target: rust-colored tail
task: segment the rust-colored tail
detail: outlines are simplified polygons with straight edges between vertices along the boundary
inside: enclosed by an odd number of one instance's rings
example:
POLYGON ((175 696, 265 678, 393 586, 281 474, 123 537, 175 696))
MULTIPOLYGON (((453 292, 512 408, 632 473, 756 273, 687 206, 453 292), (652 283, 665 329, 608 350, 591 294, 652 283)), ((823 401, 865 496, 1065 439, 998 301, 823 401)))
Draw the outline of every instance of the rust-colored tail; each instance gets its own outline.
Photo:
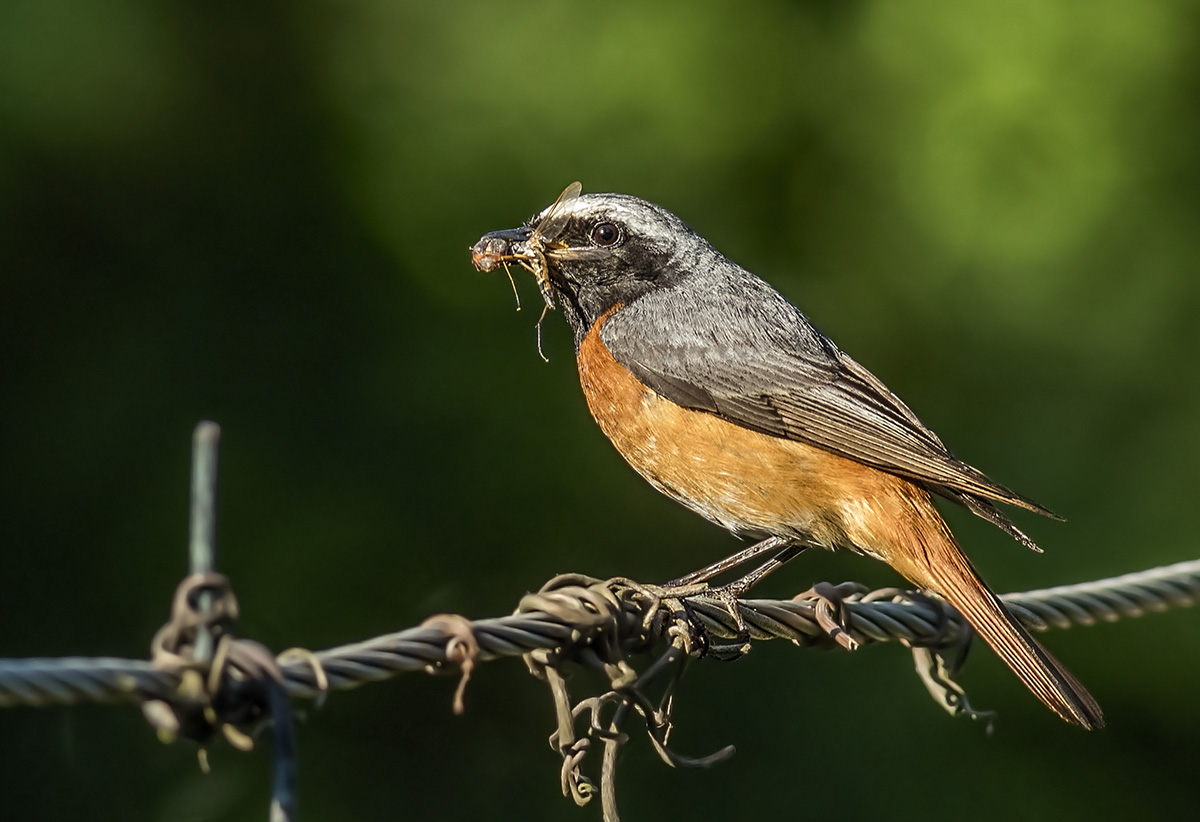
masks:
POLYGON ((1063 665, 1030 635, 979 576, 961 550, 941 518, 926 500, 928 518, 921 525, 937 525, 933 528, 918 527, 920 544, 890 564, 914 582, 939 594, 957 609, 1035 696, 1066 721, 1088 729, 1104 727, 1104 718, 1100 707, 1089 693, 1063 665))

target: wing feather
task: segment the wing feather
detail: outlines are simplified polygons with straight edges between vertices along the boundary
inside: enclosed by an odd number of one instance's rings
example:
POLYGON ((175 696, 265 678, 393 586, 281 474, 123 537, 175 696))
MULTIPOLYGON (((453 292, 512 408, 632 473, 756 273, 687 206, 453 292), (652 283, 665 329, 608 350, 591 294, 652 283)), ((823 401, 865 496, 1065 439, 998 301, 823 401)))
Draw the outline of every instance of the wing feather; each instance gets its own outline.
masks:
POLYGON ((802 313, 759 279, 737 268, 737 290, 652 292, 614 314, 600 330, 604 341, 616 359, 659 394, 680 405, 712 413, 737 424, 771 435, 799 441, 908 479, 962 505, 1030 547, 1037 548, 992 502, 1002 502, 1055 518, 1050 510, 988 478, 984 473, 955 457, 936 435, 874 375, 844 353, 812 326, 802 313), (714 299, 712 293, 739 294, 739 299, 714 299))

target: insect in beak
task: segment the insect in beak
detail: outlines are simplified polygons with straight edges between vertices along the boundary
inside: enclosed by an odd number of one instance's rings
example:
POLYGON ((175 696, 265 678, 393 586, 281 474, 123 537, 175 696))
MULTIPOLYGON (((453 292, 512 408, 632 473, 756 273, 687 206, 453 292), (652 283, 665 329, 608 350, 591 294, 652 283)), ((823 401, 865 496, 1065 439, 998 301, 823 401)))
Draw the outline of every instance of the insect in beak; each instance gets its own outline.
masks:
POLYGON ((528 268, 525 260, 529 255, 527 249, 530 232, 529 228, 521 228, 492 232, 484 236, 471 248, 472 262, 476 269, 482 272, 490 272, 498 266, 503 266, 512 288, 518 312, 521 310, 520 299, 508 263, 517 262, 528 268))
POLYGON ((547 310, 555 307, 546 253, 565 245, 557 241, 566 223, 570 205, 581 193, 581 184, 575 181, 565 189, 553 205, 536 218, 536 225, 528 224, 517 228, 491 232, 485 235, 471 248, 472 262, 479 271, 488 272, 503 264, 507 273, 509 262, 516 262, 534 275, 545 306, 537 325, 539 354, 546 359, 541 353, 540 336, 541 322, 547 310))
POLYGON ((528 224, 517 228, 491 232, 483 236, 471 249, 473 263, 478 270, 488 272, 508 262, 516 262, 533 274, 547 308, 555 307, 549 274, 546 252, 557 248, 556 242, 567 220, 570 205, 581 193, 581 184, 575 181, 567 187, 553 204, 536 218, 536 224, 528 224))
POLYGON ((505 262, 518 261, 530 256, 529 245, 532 229, 524 227, 491 232, 483 236, 471 249, 473 263, 478 271, 489 272, 505 262))
POLYGON ((507 268, 507 263, 514 262, 531 272, 534 276, 546 306, 553 309, 554 303, 544 251, 544 242, 534 229, 524 226, 519 228, 491 232, 483 236, 471 249, 473 263, 478 271, 489 272, 500 266, 507 268))

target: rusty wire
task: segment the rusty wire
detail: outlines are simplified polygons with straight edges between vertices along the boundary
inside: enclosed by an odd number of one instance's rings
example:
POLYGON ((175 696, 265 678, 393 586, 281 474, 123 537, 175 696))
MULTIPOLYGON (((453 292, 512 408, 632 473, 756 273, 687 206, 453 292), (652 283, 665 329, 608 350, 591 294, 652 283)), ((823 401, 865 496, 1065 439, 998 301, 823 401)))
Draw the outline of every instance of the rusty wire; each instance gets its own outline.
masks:
MULTIPOLYGON (((1002 599, 1034 630, 1096 624, 1194 604, 1200 597, 1200 559, 1101 580, 1007 595, 1002 599)), ((168 699, 176 694, 182 676, 176 671, 159 669, 143 660, 85 657, 41 659, 0 659, 0 707, 68 705, 89 702, 144 701, 151 698, 168 699)), ((461 637, 461 630, 431 623, 306 655, 282 654, 278 662, 286 690, 293 697, 315 697, 324 690, 346 690, 408 672, 456 667, 458 654, 447 654, 448 644, 461 637)), ((840 589, 849 615, 847 631, 858 644, 900 641, 909 644, 942 643, 948 647, 956 641, 961 624, 957 615, 936 600, 910 599, 897 589, 868 592, 858 586, 843 584, 840 589)), ((476 660, 484 661, 559 648, 590 621, 595 603, 561 595, 554 613, 534 610, 509 616, 470 621, 469 626, 478 646, 476 660)), ((787 639, 804 646, 824 646, 830 643, 820 615, 825 600, 809 591, 793 600, 740 600, 738 608, 751 640, 787 639)), ((700 592, 685 598, 699 624, 714 640, 738 640, 736 624, 723 603, 700 592)), ((621 606, 631 626, 643 618, 642 605, 626 597, 621 606)), ((617 593, 631 590, 626 580, 610 584, 617 593)))

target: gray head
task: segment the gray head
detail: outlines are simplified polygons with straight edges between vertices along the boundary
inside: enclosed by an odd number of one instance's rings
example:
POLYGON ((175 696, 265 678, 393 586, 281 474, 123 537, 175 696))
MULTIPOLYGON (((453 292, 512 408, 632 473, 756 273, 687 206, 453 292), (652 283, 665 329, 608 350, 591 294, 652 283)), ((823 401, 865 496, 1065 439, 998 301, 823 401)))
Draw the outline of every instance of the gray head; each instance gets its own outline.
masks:
POLYGON ((568 188, 558 200, 518 228, 488 233, 472 248, 475 266, 487 271, 508 260, 520 263, 535 274, 549 303, 551 294, 558 298, 579 342, 596 320, 617 305, 627 305, 652 291, 672 287, 692 271, 708 269, 723 257, 676 216, 657 205, 629 195, 610 193, 580 194, 577 182, 568 188))

